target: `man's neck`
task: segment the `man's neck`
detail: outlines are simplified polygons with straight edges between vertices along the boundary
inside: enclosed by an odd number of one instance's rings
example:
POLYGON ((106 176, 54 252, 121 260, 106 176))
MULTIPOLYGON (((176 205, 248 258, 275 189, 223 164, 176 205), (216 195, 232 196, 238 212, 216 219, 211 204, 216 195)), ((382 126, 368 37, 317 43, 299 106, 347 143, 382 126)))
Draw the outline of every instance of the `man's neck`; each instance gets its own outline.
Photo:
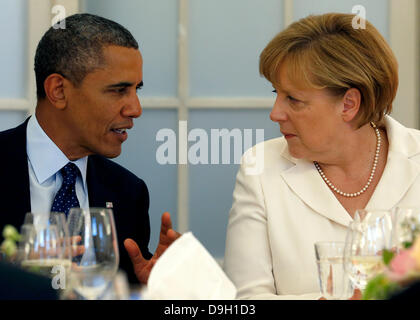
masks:
POLYGON ((51 106, 44 105, 42 104, 38 104, 35 111, 35 115, 37 120, 39 124, 42 129, 46 134, 57 146, 66 156, 69 160, 73 161, 84 157, 90 154, 84 149, 75 144, 75 140, 74 133, 67 129, 68 127, 64 117, 60 117, 61 110, 47 110, 47 108, 51 108, 51 106))

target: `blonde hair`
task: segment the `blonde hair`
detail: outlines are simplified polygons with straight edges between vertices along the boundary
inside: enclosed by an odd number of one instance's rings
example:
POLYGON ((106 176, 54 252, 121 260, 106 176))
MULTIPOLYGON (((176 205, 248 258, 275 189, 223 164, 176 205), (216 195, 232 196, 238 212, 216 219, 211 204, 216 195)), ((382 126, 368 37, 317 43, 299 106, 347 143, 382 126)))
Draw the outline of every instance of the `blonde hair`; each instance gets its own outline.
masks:
POLYGON ((381 125, 385 114, 389 114, 392 109, 392 103, 396 95, 398 84, 398 64, 390 47, 375 27, 366 20, 366 29, 353 29, 352 22, 355 16, 350 14, 329 13, 321 15, 311 15, 292 24, 273 38, 262 52, 260 56, 260 74, 274 84, 278 83, 279 68, 282 62, 286 61, 288 75, 291 80, 300 87, 326 89, 336 96, 343 96, 348 89, 357 88, 361 94, 361 105, 356 120, 358 128, 371 121, 381 125))

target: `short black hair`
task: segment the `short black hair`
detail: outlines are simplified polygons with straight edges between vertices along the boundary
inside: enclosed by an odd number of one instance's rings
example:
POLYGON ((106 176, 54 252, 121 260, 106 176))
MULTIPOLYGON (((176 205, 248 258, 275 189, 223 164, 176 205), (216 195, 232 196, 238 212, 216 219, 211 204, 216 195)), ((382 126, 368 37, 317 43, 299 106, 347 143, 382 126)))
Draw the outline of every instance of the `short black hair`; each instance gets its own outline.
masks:
POLYGON ((99 16, 83 13, 85 14, 76 14, 65 18, 65 28, 61 29, 59 26, 64 25, 61 21, 49 28, 40 41, 37 47, 34 66, 36 79, 37 93, 38 100, 46 97, 44 86, 45 79, 51 74, 56 73, 60 74, 72 82, 75 86, 79 85, 87 74, 100 67, 104 64, 103 49, 105 46, 112 45, 120 46, 129 48, 138 49, 138 43, 129 31, 118 23, 99 16))

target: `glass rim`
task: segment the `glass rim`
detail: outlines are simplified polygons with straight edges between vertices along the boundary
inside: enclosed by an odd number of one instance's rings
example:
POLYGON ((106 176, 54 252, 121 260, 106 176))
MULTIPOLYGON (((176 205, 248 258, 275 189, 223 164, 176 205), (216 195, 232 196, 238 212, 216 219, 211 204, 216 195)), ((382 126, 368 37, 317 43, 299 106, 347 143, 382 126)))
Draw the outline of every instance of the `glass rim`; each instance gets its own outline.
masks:
POLYGON ((71 208, 69 211, 69 212, 73 210, 88 211, 97 211, 102 210, 100 211, 104 210, 106 211, 110 210, 108 211, 113 211, 112 208, 100 207, 91 207, 84 209, 86 208, 77 207, 79 208, 71 208))

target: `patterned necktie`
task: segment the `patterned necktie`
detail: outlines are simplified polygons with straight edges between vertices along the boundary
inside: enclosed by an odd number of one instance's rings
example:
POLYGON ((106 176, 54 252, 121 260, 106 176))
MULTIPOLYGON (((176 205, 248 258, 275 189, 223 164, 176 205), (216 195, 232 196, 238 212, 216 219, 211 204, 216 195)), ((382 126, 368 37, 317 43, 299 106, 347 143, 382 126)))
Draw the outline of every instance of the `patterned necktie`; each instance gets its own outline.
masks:
POLYGON ((62 185, 55 197, 53 203, 51 210, 53 212, 63 212, 67 217, 70 208, 81 207, 77 198, 75 186, 77 177, 80 172, 77 166, 73 163, 69 162, 60 170, 63 180, 62 185))

